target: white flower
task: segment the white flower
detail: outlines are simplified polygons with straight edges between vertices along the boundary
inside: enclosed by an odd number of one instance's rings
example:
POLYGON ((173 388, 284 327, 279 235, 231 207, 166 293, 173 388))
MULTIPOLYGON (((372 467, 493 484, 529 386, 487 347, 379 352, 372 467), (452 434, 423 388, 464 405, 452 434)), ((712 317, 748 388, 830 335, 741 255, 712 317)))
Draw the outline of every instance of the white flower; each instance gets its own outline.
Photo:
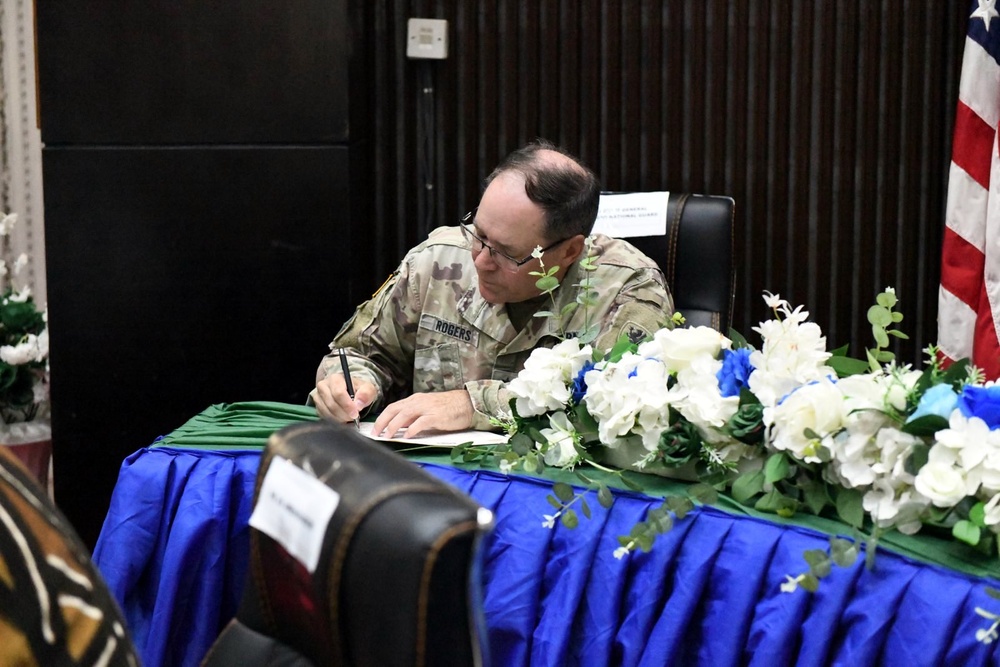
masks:
POLYGON ((500 459, 499 464, 499 472, 502 474, 508 474, 514 469, 514 465, 512 461, 505 459, 500 459))
POLYGON ((765 290, 763 298, 769 309, 775 310, 783 305, 787 306, 788 304, 781 298, 779 294, 773 294, 765 290))
POLYGON ((630 553, 630 549, 624 546, 620 546, 614 550, 613 554, 616 559, 620 560, 626 556, 630 553))
POLYGON ((543 515, 543 519, 542 527, 552 529, 555 527, 555 522, 558 515, 543 515))
POLYGON ((984 522, 987 526, 995 526, 1000 524, 1000 493, 997 493, 985 504, 984 509, 985 513, 984 522))
POLYGON ((598 422, 598 435, 602 443, 613 448, 620 446, 623 439, 631 435, 639 436, 648 451, 655 450, 661 433, 669 426, 669 405, 672 395, 667 386, 669 375, 663 363, 657 359, 646 359, 636 354, 626 353, 619 362, 606 364, 588 372, 585 377, 588 388, 584 401, 589 412, 598 422))
POLYGON ((16 213, 12 213, 8 214, 2 214, 2 218, 0 218, 0 236, 6 236, 10 234, 17 221, 18 217, 16 213))
MULTIPOLYGON (((958 468, 943 461, 928 461, 915 476, 914 485, 917 491, 929 499, 936 507, 947 508, 952 507, 969 494, 967 488, 967 481, 958 468)), ((938 447, 932 447, 931 453, 938 447)))
POLYGON ((577 435, 565 412, 558 411, 549 416, 550 428, 541 429, 540 433, 547 443, 547 447, 543 457, 546 464, 553 467, 566 467, 577 463, 578 455, 574 445, 577 439, 577 435))
POLYGON ((739 405, 739 396, 723 397, 720 392, 717 374, 722 367, 722 362, 706 352, 692 359, 690 365, 677 373, 677 383, 674 392, 677 396, 672 402, 673 407, 692 423, 707 442, 717 445, 730 444, 734 441, 720 430, 736 412, 739 405))
POLYGON ((8 297, 9 301, 19 303, 23 303, 27 301, 31 294, 30 287, 24 286, 17 292, 12 294, 8 297))
POLYGON ((533 249, 531 253, 531 257, 541 260, 543 256, 543 249, 541 245, 536 245, 534 249, 533 249))
POLYGON ((537 416, 563 408, 568 404, 571 397, 570 385, 587 361, 591 360, 593 351, 589 344, 581 348, 576 339, 566 339, 552 348, 536 348, 526 361, 523 370, 506 387, 516 398, 517 413, 523 417, 537 416))
POLYGON ((20 343, 14 346, 6 345, 0 346, 0 360, 12 365, 20 365, 35 361, 43 361, 48 351, 48 337, 47 332, 43 332, 44 337, 41 342, 36 334, 27 334, 20 343))
POLYGON ((801 387, 786 397, 782 403, 773 408, 764 408, 764 422, 770 425, 771 446, 777 450, 787 451, 797 458, 809 462, 821 462, 820 448, 825 445, 825 441, 844 426, 844 397, 829 378, 823 378, 817 382, 801 387), (807 431, 817 435, 820 439, 807 435, 807 431))
POLYGON ((13 271, 15 275, 18 275, 23 268, 27 265, 28 261, 28 257, 26 253, 21 253, 15 261, 13 271))
POLYGON ((801 581, 804 575, 800 575, 797 577, 793 577, 789 575, 785 575, 786 581, 780 585, 780 591, 787 593, 791 593, 797 590, 799 582, 801 581))
POLYGON ((748 380, 749 388, 765 407, 776 405, 782 398, 797 387, 834 373, 826 364, 831 355, 826 349, 826 341, 818 325, 806 321, 809 312, 802 311, 800 306, 791 311, 786 302, 779 300, 777 310, 783 315, 783 319, 774 319, 761 322, 759 327, 753 329, 762 335, 763 345, 761 350, 752 352, 749 360, 754 369, 748 380))
POLYGON ((693 359, 706 355, 714 359, 722 349, 731 349, 732 342, 713 328, 706 327, 682 328, 678 327, 673 329, 661 329, 656 332, 651 340, 641 344, 638 349, 638 355, 646 357, 654 357, 662 361, 670 373, 675 373, 688 367, 693 359))

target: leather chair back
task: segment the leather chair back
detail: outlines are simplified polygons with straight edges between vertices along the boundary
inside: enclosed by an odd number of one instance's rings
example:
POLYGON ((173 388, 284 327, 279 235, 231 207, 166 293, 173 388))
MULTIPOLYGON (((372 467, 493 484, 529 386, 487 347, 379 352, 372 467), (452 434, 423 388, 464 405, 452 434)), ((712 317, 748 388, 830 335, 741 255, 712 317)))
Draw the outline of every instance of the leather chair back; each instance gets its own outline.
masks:
POLYGON ((259 503, 262 483, 278 456, 313 475, 339 494, 339 502, 327 524, 317 565, 312 573, 273 538, 251 526, 251 552, 247 584, 237 617, 224 631, 205 659, 204 665, 337 665, 389 667, 395 665, 481 665, 489 661, 481 609, 480 540, 492 524, 492 513, 383 445, 363 437, 352 428, 326 423, 308 423, 284 428, 271 437, 263 454, 255 492, 255 505, 259 503))
POLYGON ((669 193, 666 232, 664 236, 631 238, 627 239, 661 266, 672 292, 675 309, 686 317, 686 326, 710 326, 726 334, 731 326, 735 289, 734 249, 733 240, 734 200, 730 197, 669 193))

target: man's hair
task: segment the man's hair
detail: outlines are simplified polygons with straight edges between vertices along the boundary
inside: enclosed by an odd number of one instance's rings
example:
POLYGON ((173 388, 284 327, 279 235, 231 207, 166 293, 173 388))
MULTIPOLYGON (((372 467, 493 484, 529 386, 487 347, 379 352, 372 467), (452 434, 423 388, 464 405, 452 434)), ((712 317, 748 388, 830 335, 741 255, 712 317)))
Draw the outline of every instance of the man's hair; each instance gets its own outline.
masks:
POLYGON ((525 181, 525 191, 529 199, 544 210, 547 235, 553 240, 569 238, 578 234, 589 235, 596 219, 599 204, 600 184, 595 174, 575 157, 563 149, 544 139, 538 139, 507 155, 484 181, 484 189, 500 174, 513 171, 522 175, 525 181), (539 155, 540 151, 553 151, 570 159, 571 165, 561 160, 554 164, 539 155))

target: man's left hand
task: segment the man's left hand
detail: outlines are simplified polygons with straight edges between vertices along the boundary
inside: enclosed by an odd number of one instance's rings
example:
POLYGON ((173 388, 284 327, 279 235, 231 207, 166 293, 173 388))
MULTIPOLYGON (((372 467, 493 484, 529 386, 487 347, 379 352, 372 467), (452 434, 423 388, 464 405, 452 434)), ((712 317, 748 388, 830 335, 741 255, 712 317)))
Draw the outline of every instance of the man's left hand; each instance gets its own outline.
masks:
POLYGON ((464 389, 444 392, 417 393, 389 405, 381 412, 374 425, 373 434, 392 437, 401 430, 406 429, 405 437, 414 437, 429 431, 459 431, 471 428, 473 421, 474 412, 468 392, 464 389))

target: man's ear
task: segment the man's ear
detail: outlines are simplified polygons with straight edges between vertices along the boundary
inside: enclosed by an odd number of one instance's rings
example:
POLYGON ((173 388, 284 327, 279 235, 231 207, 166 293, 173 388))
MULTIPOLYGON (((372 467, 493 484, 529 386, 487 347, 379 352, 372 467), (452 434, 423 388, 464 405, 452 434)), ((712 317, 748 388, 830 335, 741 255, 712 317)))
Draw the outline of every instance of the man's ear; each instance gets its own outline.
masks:
POLYGON ((563 249, 565 254, 565 258, 564 266, 568 266, 578 260, 582 255, 585 245, 585 237, 579 234, 566 240, 563 245, 563 249))

